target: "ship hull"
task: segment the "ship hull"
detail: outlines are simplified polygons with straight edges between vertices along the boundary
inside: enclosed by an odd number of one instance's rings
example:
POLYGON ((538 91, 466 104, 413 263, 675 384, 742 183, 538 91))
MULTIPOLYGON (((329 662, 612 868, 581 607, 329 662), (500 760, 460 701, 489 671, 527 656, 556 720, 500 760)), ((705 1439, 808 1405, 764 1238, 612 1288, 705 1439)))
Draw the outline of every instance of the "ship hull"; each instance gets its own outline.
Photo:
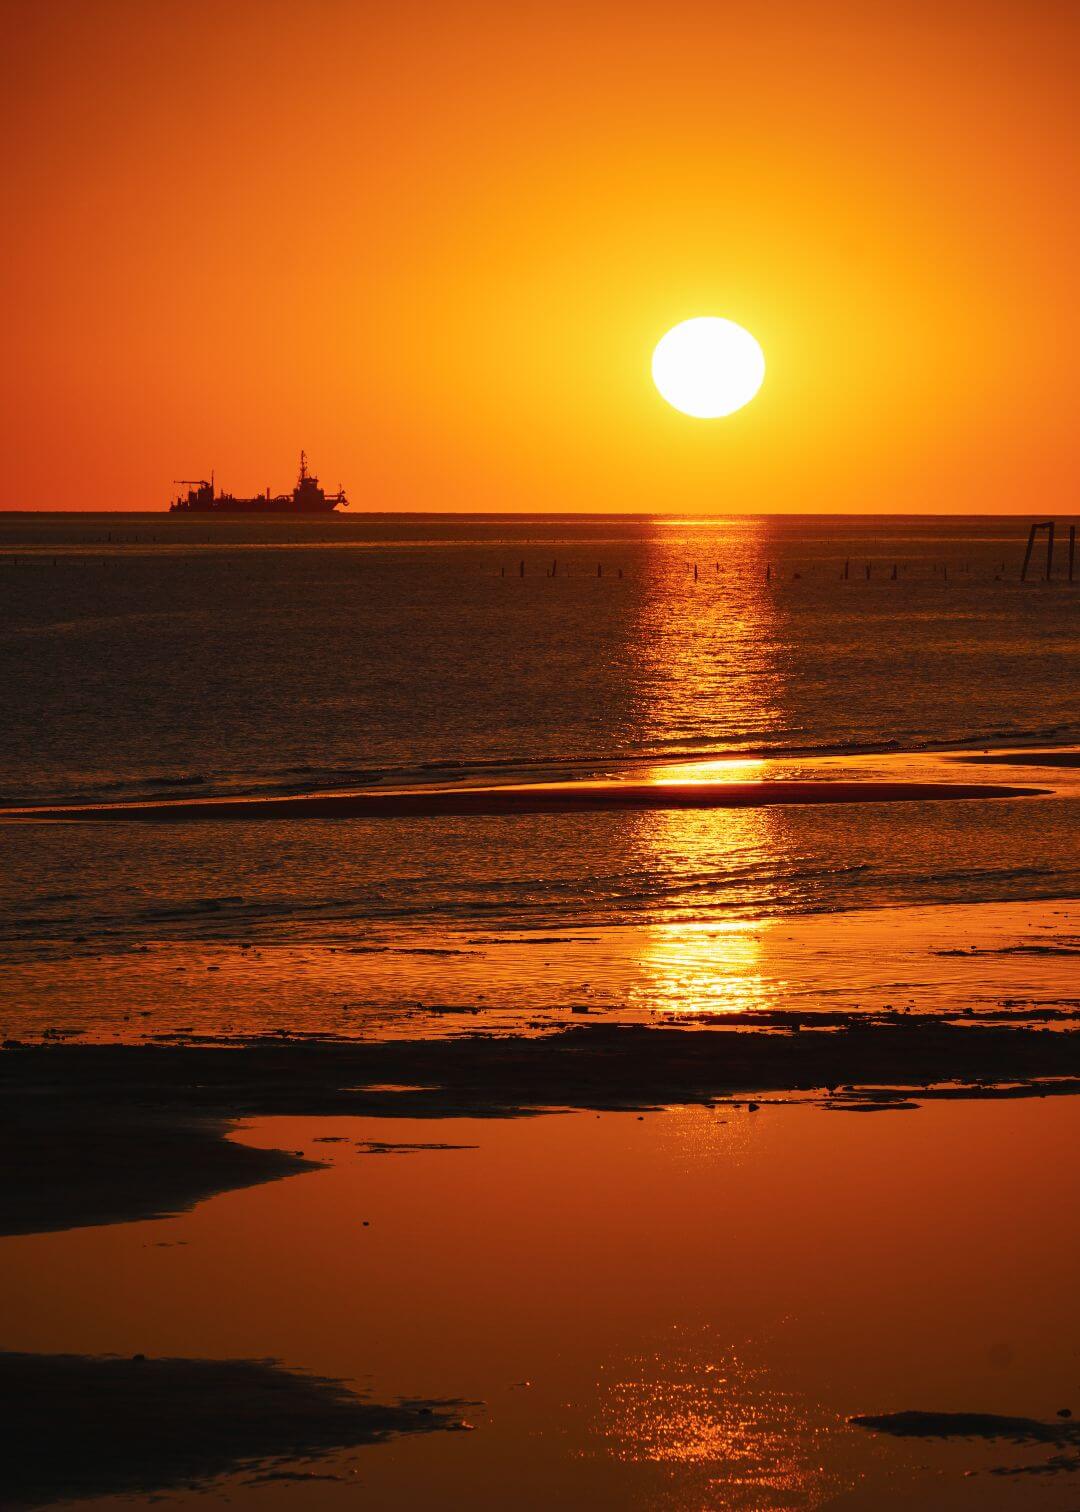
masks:
POLYGON ((329 502, 298 505, 289 497, 279 499, 258 498, 249 500, 240 499, 217 500, 211 505, 173 504, 168 512, 221 515, 226 514, 257 514, 322 515, 337 512, 337 504, 329 502))

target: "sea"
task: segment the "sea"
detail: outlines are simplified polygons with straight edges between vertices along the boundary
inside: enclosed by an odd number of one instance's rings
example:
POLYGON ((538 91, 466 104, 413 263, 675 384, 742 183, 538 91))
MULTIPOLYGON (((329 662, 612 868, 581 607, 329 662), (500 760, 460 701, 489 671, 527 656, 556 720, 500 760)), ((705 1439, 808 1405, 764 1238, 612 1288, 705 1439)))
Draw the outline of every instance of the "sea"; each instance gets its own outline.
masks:
MULTIPOLYGON (((0 1029, 16 1032, 27 1022, 118 1029, 159 1011, 162 984, 173 971, 229 970, 239 951, 274 952, 275 972, 237 992, 243 1022, 312 1023, 312 1000, 385 1013, 446 998, 477 1011, 497 997, 526 1009, 626 991, 626 931, 676 932, 679 947, 637 992, 673 988, 678 1003, 715 988, 717 932, 845 915, 880 925, 880 910, 1055 902, 1080 896, 1077 776, 1066 766, 959 766, 958 754, 1063 751, 1080 744, 1080 582, 1069 583, 1065 521, 1048 581, 1044 536, 1021 583, 1029 517, 710 517, 508 514, 337 515, 321 519, 205 519, 154 514, 10 514, 0 516, 0 801, 5 807, 158 798, 619 777, 909 776, 1041 783, 1041 798, 757 809, 330 819, 265 823, 0 825, 0 956, 10 984, 0 1029), (595 980, 572 950, 573 966, 494 967, 495 945, 583 939, 605 941, 595 980), (707 966, 692 990, 674 967, 705 940, 707 966), (364 985, 341 973, 343 954, 368 972, 364 985)), ((181 1011, 185 1027, 215 1019, 204 993, 181 1011)))

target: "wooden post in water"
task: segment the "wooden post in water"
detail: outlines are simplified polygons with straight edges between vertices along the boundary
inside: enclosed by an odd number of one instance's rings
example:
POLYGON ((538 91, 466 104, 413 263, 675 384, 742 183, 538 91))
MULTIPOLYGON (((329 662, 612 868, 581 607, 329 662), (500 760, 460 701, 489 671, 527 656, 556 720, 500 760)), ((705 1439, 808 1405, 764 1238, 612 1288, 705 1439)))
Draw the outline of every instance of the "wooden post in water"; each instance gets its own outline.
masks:
POLYGON ((869 580, 871 576, 871 566, 868 562, 865 567, 865 576, 866 580, 869 580))
POLYGON ((697 582, 699 578, 698 565, 695 561, 694 565, 693 570, 694 581, 697 582))
POLYGON ((523 579, 525 575, 525 564, 523 560, 519 564, 519 577, 523 579))
POLYGON ((597 577, 600 578, 602 577, 602 564, 598 563, 597 570, 597 577))
POLYGON ((848 580, 849 576, 850 563, 850 559, 845 559, 844 567, 842 575, 844 580, 848 580))
POLYGON ((1028 568, 1034 544, 1037 526, 1032 523, 1029 530, 1024 559, 1020 577, 1021 582, 1025 581, 1028 568))
POLYGON ((1050 535, 1050 545, 1048 549, 1048 568, 1049 566, 1049 559, 1052 554, 1053 521, 1033 523, 1030 528, 1020 579, 1021 583, 1025 581, 1035 541, 1037 530, 1046 529, 1050 535))
POLYGON ((892 581, 896 581, 898 576, 898 565, 894 563, 892 570, 891 577, 892 581))
POLYGON ((551 573, 552 578, 555 578, 557 575, 557 559, 553 561, 551 573))
POLYGON ((767 564, 766 569, 766 580, 767 582, 771 581, 771 564, 767 564))

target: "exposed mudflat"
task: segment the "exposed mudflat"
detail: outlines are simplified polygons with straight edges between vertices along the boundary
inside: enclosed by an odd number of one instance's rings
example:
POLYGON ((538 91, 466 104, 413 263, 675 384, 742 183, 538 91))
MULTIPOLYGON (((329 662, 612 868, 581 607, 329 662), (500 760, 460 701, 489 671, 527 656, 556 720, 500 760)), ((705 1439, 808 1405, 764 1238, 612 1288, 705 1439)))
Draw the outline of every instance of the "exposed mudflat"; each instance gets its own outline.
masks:
POLYGON ((1044 1456, 1025 1463, 994 1465, 988 1473, 1001 1477, 1040 1477, 1073 1473, 1080 1470, 1080 1424, 1070 1421, 1071 1411, 1065 1409, 1052 1421, 977 1412, 951 1412, 908 1410, 877 1415, 854 1416, 850 1421, 853 1425, 901 1439, 932 1440, 963 1440, 986 1443, 1005 1443, 1044 1450, 1044 1456))
POLYGON ((214 797, 0 809, 0 821, 22 822, 61 821, 187 823, 203 820, 267 820, 566 813, 575 811, 756 808, 771 806, 943 801, 1038 796, 1044 789, 1001 784, 921 781, 779 780, 740 782, 680 782, 590 781, 413 790, 304 793, 284 796, 214 797))
MULTIPOLYGON (((257 1479, 275 1478, 275 1468, 333 1451, 382 1441, 394 1435, 456 1426, 451 1403, 421 1403, 386 1406, 364 1402, 337 1381, 284 1369, 272 1361, 101 1357, 0 1352, 0 1406, 5 1438, 0 1508, 39 1507, 60 1499, 156 1493, 176 1488, 196 1489, 224 1474, 248 1468, 257 1479)), ((306 1479, 294 1470, 287 1478, 306 1479)))
POLYGON ((229 1121, 214 1117, 160 1116, 152 1111, 104 1105, 74 1113, 66 1102, 46 1098, 36 1107, 14 1096, 4 1123, 5 1150, 0 1182, 0 1234, 9 1235, 172 1216, 221 1191, 243 1188, 316 1168, 318 1163, 281 1150, 251 1148, 226 1139, 229 1121))
POLYGON ((231 1123, 250 1116, 360 1114, 421 1118, 521 1116, 556 1109, 642 1109, 766 1093, 816 1097, 831 1107, 874 1110, 928 1098, 1047 1096, 1080 1091, 1080 1033, 1065 1014, 1056 1028, 1003 1011, 961 1019, 903 1014, 773 1014, 762 1024, 745 1015, 738 1029, 584 1025, 546 1036, 364 1042, 281 1036, 234 1045, 198 1044, 9 1046, 0 1053, 0 1090, 6 1110, 6 1157, 0 1170, 0 1234, 28 1232, 157 1216, 184 1210, 208 1195, 308 1169, 313 1163, 293 1153, 242 1148, 225 1137, 231 1123))
POLYGON ((1024 751, 990 751, 979 753, 965 753, 954 756, 954 760, 981 765, 992 764, 1035 767, 1080 768, 1080 751, 1072 749, 1044 749, 1024 751))

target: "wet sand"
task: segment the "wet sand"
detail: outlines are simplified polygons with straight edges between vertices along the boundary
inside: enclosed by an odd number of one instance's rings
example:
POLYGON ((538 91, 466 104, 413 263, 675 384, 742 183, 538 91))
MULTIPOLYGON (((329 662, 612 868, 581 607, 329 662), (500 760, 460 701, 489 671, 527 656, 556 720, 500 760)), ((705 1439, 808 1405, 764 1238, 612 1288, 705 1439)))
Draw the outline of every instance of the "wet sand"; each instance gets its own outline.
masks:
POLYGON ((669 918, 646 924, 603 927, 487 929, 466 926, 316 920, 280 935, 224 908, 199 915, 196 937, 168 938, 144 923, 132 932, 103 929, 81 940, 39 941, 3 954, 6 1007, 0 1015, 0 1039, 112 1042, 246 1042, 251 1035, 318 1035, 338 1039, 433 1039, 471 1033, 520 1036, 549 1033, 573 1023, 767 1025, 774 1014, 875 1013, 896 1009, 962 1018, 998 1010, 1044 1010, 1047 1023, 1080 1011, 1075 955, 1080 948, 1080 908, 1066 899, 877 909, 796 917, 669 918))
POLYGON ((123 1221, 181 1210, 209 1194, 305 1168, 297 1152, 240 1152, 224 1136, 231 1123, 250 1116, 376 1114, 397 1118, 518 1117, 555 1109, 641 1109, 771 1093, 818 1097, 832 1106, 871 1108, 902 1103, 912 1091, 925 1099, 1045 1096, 1080 1091, 1080 1034, 1070 1017, 1048 1028, 1044 1009, 1029 1023, 1023 1011, 1003 1010, 976 1018, 875 1014, 776 1014, 765 1022, 744 1020, 737 1030, 588 1025, 545 1036, 361 1042, 308 1037, 250 1039, 242 1045, 9 1045, 0 1055, 0 1090, 5 1106, 7 1157, 0 1171, 0 1234, 123 1221))
POLYGON ((184 1211, 220 1191, 238 1189, 315 1169, 317 1164, 286 1151, 249 1148, 226 1138, 232 1120, 210 1117, 188 1117, 98 1098, 93 1113, 75 1113, 67 1099, 55 1102, 46 1095, 36 1107, 15 1095, 4 1117, 4 1168, 0 1176, 0 1234, 10 1235, 165 1217, 184 1211))
POLYGON ((961 782, 798 780, 742 782, 676 782, 592 781, 465 788, 313 793, 271 797, 186 798, 105 804, 48 806, 0 809, 0 822, 117 822, 188 823, 204 820, 280 820, 522 814, 608 810, 761 808, 777 805, 805 805, 951 801, 1039 796, 1049 790, 1030 786, 961 782))
MULTIPOLYGON (((737 1508, 1062 1508, 1080 1459, 1067 1418, 1073 1356, 1044 1318, 1033 1333, 1034 1279, 1061 1298, 1072 1220, 1056 1207, 1079 1104, 1080 1031, 1065 977, 1076 948, 1065 911, 1015 903, 988 929, 885 910, 859 927, 837 918, 782 923, 793 962, 813 958, 813 932, 839 932, 855 955, 885 939, 871 1001, 824 955, 813 969, 837 979, 836 991, 775 967, 772 999, 751 992, 759 962, 708 944, 701 967, 713 982, 732 968, 724 1013, 693 1016, 685 978, 671 981, 671 1021, 604 1020, 589 993, 544 1015, 484 1035, 475 1020, 432 1035, 416 1017, 400 1037, 371 1021, 350 1038, 285 1009, 279 1032, 207 1032, 149 1025, 140 1043, 66 1044, 62 996, 42 988, 55 1021, 0 1048, 5 1147, 0 1195, 0 1288, 14 1302, 12 1345, 28 1352, 1 1382, 7 1396, 72 1401, 53 1460, 37 1445, 13 1484, 25 1507, 73 1494, 143 1495, 191 1485, 254 1507, 303 1479, 305 1506, 345 1507, 359 1476, 376 1506, 737 1508), (147 1421, 174 1424, 132 1456, 93 1423, 102 1354, 128 1349, 165 1358, 112 1362, 129 1393, 148 1362, 161 1368, 145 1396, 147 1421), (258 1437, 243 1408, 244 1383, 291 1392, 302 1431, 258 1437), (184 1416, 184 1393, 231 1379, 230 1402, 209 1439, 184 1416), (454 1427, 449 1405, 480 1394, 490 1402, 476 1435, 420 1434, 413 1428, 454 1427), (263 1353, 321 1377, 257 1378, 263 1353), (359 1381, 382 1403, 425 1394, 429 1402, 369 1408, 338 1382, 359 1381), (918 942, 920 979, 897 955, 901 939, 918 942), (976 1293, 982 1309, 957 1327, 954 1312, 976 1293), (340 1451, 378 1442, 357 1464, 340 1451), (948 977, 954 1002, 932 995, 948 977)), ((443 941, 408 944, 321 948, 350 988, 366 952, 405 952, 405 979, 459 955, 443 941)), ((761 801, 761 790, 859 790, 859 801, 898 801, 908 783, 715 784, 703 806, 761 801)), ((131 1001, 157 1002, 179 955, 130 956, 131 1001)), ((75 954, 61 968, 111 982, 105 954, 92 965, 75 954)), ((941 797, 1038 792, 943 783, 941 797)), ((515 940, 488 943, 511 959, 507 980, 526 980, 515 940)), ((443 971, 428 1018, 454 1017, 443 971)), ((701 783, 675 785, 675 807, 697 806, 701 783)), ((234 983, 199 975, 236 1014, 234 983)), ((670 973, 671 956, 652 941, 653 983, 670 973)), ((693 933, 677 924, 667 943, 685 952, 693 933)), ((530 961, 564 942, 536 936, 530 961)), ((35 1013, 10 983, 28 1029, 35 1013)), ((128 817, 126 805, 88 817, 128 817)))
POLYGON ((158 1492, 196 1489, 250 1465, 249 1484, 319 1479, 318 1472, 303 1465, 315 1456, 381 1442, 395 1435, 455 1427, 454 1403, 379 1405, 360 1400, 339 1382, 283 1369, 272 1361, 82 1356, 0 1352, 0 1407, 5 1437, 0 1508, 35 1508, 60 1500, 116 1495, 157 1497, 158 1492))
POLYGON ((986 764, 1073 769, 1080 768, 1080 752, 1073 749, 1044 749, 1034 750, 985 751, 980 753, 960 753, 951 758, 960 762, 982 765, 986 764))

